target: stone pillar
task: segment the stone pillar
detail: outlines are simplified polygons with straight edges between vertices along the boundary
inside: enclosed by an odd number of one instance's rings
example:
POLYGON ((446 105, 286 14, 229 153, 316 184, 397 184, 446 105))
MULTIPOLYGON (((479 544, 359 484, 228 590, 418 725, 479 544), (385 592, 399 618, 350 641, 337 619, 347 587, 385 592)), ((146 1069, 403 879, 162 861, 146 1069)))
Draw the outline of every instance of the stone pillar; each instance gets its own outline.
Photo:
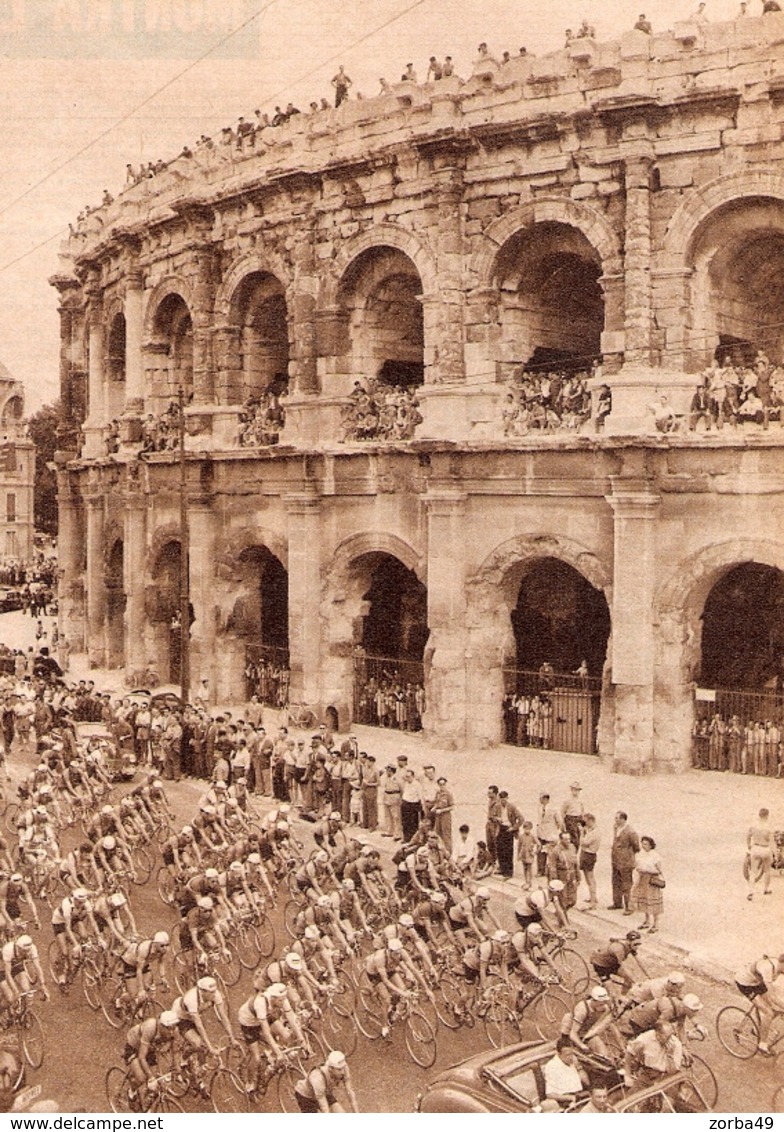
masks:
MULTIPOLYGON (((311 705, 320 704, 320 670, 321 666, 320 601, 321 579, 319 547, 321 536, 320 501, 314 490, 305 490, 284 497, 288 513, 289 577, 289 642, 291 677, 290 695, 293 701, 301 700, 311 705)), ((349 689, 342 689, 342 703, 336 704, 342 722, 346 715, 349 699, 349 689)))
POLYGON ((636 154, 627 156, 625 164, 625 180, 626 198, 624 270, 626 287, 625 296, 625 364, 648 366, 651 364, 652 295, 651 280, 651 240, 650 187, 653 156, 636 154))
POLYGON ((653 684, 655 635, 652 615, 656 576, 656 522, 660 496, 645 478, 612 476, 609 502, 614 512, 614 560, 611 645, 612 653, 612 681, 615 692, 615 724, 613 768, 618 771, 640 774, 650 770, 654 751, 653 684))
POLYGON ((216 579, 215 575, 217 524, 213 501, 202 500, 190 503, 188 510, 190 530, 190 557, 189 561, 190 597, 194 618, 191 630, 191 697, 207 694, 205 698, 211 703, 240 700, 244 698, 244 655, 240 656, 239 671, 236 656, 224 653, 222 645, 219 656, 216 646, 216 579))
POLYGON ((463 195, 463 171, 461 163, 445 164, 435 176, 434 199, 437 211, 437 224, 432 236, 435 245, 437 265, 437 291, 439 306, 434 324, 429 328, 435 339, 431 342, 425 341, 426 367, 426 383, 453 383, 465 381, 463 294, 463 269, 464 255, 460 209, 463 195))
POLYGON ((213 353, 212 346, 214 292, 214 252, 211 244, 201 244, 192 250, 193 292, 193 398, 194 404, 212 404, 215 398, 213 353))
POLYGON ((58 565, 59 575, 58 598, 58 626, 61 637, 66 643, 69 652, 85 652, 84 609, 84 540, 77 499, 72 491, 70 475, 63 466, 59 466, 57 472, 57 493, 59 526, 58 537, 58 565))
POLYGON ((103 443, 103 427, 106 422, 106 410, 104 400, 105 375, 104 370, 104 349, 103 304, 97 290, 93 289, 90 294, 87 316, 89 349, 88 368, 88 416, 84 426, 85 438, 84 455, 88 457, 100 456, 105 454, 103 443))
POLYGON ((126 382, 125 415, 139 417, 143 411, 144 391, 144 371, 142 353, 143 324, 142 315, 143 289, 143 277, 140 268, 132 268, 127 272, 124 310, 126 329, 126 382))
POLYGON ((126 596, 125 619, 125 663, 128 673, 140 671, 152 665, 147 653, 145 603, 146 516, 147 508, 146 499, 142 492, 129 490, 125 502, 124 529, 124 587, 126 596))
POLYGON ((105 660, 105 647, 104 632, 106 612, 106 592, 103 548, 104 496, 99 483, 90 485, 86 498, 87 510, 87 566, 86 571, 87 593, 87 652, 91 667, 102 667, 105 660))
POLYGON ((466 593, 464 573, 465 553, 465 493, 435 484, 425 498, 428 517, 428 625, 430 632, 425 652, 426 706, 423 722, 427 737, 440 745, 462 748, 466 738, 466 718, 470 709, 466 688, 467 633, 466 622, 466 593))

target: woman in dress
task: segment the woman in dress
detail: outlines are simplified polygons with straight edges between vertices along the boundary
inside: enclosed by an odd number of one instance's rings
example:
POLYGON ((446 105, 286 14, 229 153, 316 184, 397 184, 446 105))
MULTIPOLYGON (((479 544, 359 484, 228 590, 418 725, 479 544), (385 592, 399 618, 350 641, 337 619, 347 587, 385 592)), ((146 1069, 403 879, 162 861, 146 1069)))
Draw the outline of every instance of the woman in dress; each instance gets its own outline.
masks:
POLYGON ((447 778, 439 777, 437 781, 437 790, 431 810, 434 821, 434 830, 441 839, 448 854, 452 854, 452 813, 454 806, 454 801, 452 793, 447 787, 447 778))
POLYGON ((655 933, 658 929, 658 921, 663 909, 663 877, 661 857, 656 850, 656 843, 651 836, 643 836, 640 841, 640 851, 636 854, 634 867, 636 878, 632 894, 632 906, 644 914, 644 919, 639 928, 655 933), (652 880, 659 877, 659 882, 652 880))

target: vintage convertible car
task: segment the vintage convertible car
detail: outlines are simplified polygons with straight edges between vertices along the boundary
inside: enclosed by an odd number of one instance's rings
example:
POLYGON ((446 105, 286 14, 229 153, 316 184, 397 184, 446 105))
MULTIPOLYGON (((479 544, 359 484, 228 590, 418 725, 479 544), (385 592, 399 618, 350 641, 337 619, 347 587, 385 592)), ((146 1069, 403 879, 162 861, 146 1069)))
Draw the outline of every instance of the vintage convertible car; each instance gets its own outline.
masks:
MULTIPOLYGON (((543 1066, 555 1053, 555 1043, 525 1042, 499 1049, 489 1049, 447 1069, 434 1079, 417 1098, 416 1111, 426 1113, 536 1113, 545 1098, 543 1066)), ((605 1084, 610 1091, 609 1098, 615 1112, 638 1113, 711 1112, 710 1094, 715 1091, 715 1080, 710 1076, 704 1077, 704 1062, 664 1078, 655 1085, 636 1089, 625 1088, 616 1070, 599 1066, 595 1059, 579 1056, 592 1084, 605 1084)), ((578 1096, 574 1105, 567 1110, 577 1112, 589 1101, 587 1092, 578 1096)))

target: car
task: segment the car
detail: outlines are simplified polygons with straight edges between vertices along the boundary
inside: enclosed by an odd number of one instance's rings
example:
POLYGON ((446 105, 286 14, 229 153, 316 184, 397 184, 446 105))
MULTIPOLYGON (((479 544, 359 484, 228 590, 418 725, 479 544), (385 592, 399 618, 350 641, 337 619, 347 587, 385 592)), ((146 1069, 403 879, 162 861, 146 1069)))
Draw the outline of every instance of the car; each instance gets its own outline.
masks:
POLYGON ((23 602, 22 597, 18 590, 6 587, 0 587, 0 613, 17 611, 23 608, 23 602))
MULTIPOLYGON (((417 1098, 415 1111, 423 1113, 538 1113, 545 1098, 543 1067, 555 1053, 555 1042, 528 1041, 499 1049, 489 1049, 445 1070, 431 1082, 417 1098)), ((664 1077, 654 1085, 629 1089, 624 1085, 620 1073, 599 1059, 578 1052, 578 1059, 593 1085, 607 1085, 612 1111, 630 1113, 675 1112, 713 1112, 698 1074, 687 1069, 664 1077)), ((577 1112, 588 1103, 588 1091, 579 1095, 569 1111, 577 1112)))

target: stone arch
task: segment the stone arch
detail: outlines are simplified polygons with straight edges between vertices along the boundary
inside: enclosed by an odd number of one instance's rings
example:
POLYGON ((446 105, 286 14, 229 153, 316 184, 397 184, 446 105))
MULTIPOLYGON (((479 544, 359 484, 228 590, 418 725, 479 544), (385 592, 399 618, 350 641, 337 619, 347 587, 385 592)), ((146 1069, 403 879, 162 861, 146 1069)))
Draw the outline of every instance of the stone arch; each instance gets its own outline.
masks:
POLYGON ((112 553, 116 543, 124 540, 124 527, 119 521, 112 519, 104 526, 103 533, 103 558, 105 571, 108 569, 112 553))
POLYGON ((763 167, 756 167, 717 178, 700 188, 699 192, 687 195, 674 213, 667 227, 662 244, 662 254, 676 266, 686 266, 700 228, 716 210, 724 205, 750 198, 766 197, 784 201, 784 176, 763 167))
POLYGON ((277 278, 288 296, 292 285, 291 274, 283 259, 272 252, 264 250, 246 252, 232 261, 217 291, 215 301, 215 314, 216 322, 223 323, 230 319, 231 309, 237 292, 246 278, 253 274, 267 274, 277 278))
POLYGON ((706 600, 714 585, 733 568, 746 563, 755 563, 784 569, 784 542, 743 537, 724 541, 702 548, 676 565, 654 594, 653 612, 655 628, 655 697, 659 707, 654 737, 654 757, 658 764, 683 769, 688 768, 694 713, 693 691, 701 662, 702 636, 702 614, 706 600))
POLYGON ((159 309, 166 298, 171 295, 176 295, 185 303, 192 315, 194 307, 193 289, 185 277, 177 275, 167 275, 147 294, 146 299, 143 325, 145 343, 154 337, 155 320, 159 309))
POLYGON ((613 229, 600 213, 584 204, 564 198, 543 197, 502 215, 489 226, 482 238, 482 243, 471 259, 471 275, 479 289, 491 288, 498 255, 505 242, 518 232, 543 222, 560 223, 575 228, 583 234, 600 257, 605 275, 621 271, 621 249, 618 237, 613 229))
MULTIPOLYGON (((511 614, 516 605, 521 581, 526 566, 545 559, 554 559, 572 567, 594 588, 604 594, 608 610, 612 609, 612 580, 611 564, 577 541, 562 536, 547 534, 521 534, 505 541, 495 548, 468 577, 466 583, 467 651, 466 686, 472 688, 472 712, 468 721, 470 741, 480 745, 499 742, 503 736, 504 668, 517 652, 511 614)), ((600 727, 606 728, 605 715, 611 712, 609 666, 605 659, 600 727)), ((611 653, 608 640, 607 657, 611 653)))
POLYGON ((146 560, 145 575, 151 577, 155 569, 161 552, 168 543, 174 542, 181 543, 181 529, 179 523, 169 523, 155 529, 151 538, 146 560))
POLYGON ((288 542, 277 533, 254 524, 245 526, 231 531, 218 542, 215 553, 216 575, 220 576, 222 572, 232 573, 236 568, 243 552, 255 546, 264 546, 279 560, 284 567, 288 569, 288 542))
POLYGON ((350 536, 339 543, 332 555, 331 562, 326 571, 322 588, 322 596, 337 594, 352 562, 368 553, 382 553, 398 559, 425 584, 427 579, 427 562, 425 553, 418 553, 410 544, 400 537, 389 532, 375 531, 358 533, 350 536))
POLYGON ((0 408, 0 421, 4 430, 21 422, 24 414, 24 400, 22 394, 17 390, 12 390, 3 402, 0 408))
POLYGON ((332 308, 337 304, 340 287, 344 277, 354 260, 365 252, 375 248, 390 247, 403 253, 413 262, 419 274, 424 294, 434 294, 437 290, 437 271, 434 253, 426 241, 395 224, 386 223, 377 225, 351 240, 341 248, 323 285, 319 301, 320 308, 332 308))

